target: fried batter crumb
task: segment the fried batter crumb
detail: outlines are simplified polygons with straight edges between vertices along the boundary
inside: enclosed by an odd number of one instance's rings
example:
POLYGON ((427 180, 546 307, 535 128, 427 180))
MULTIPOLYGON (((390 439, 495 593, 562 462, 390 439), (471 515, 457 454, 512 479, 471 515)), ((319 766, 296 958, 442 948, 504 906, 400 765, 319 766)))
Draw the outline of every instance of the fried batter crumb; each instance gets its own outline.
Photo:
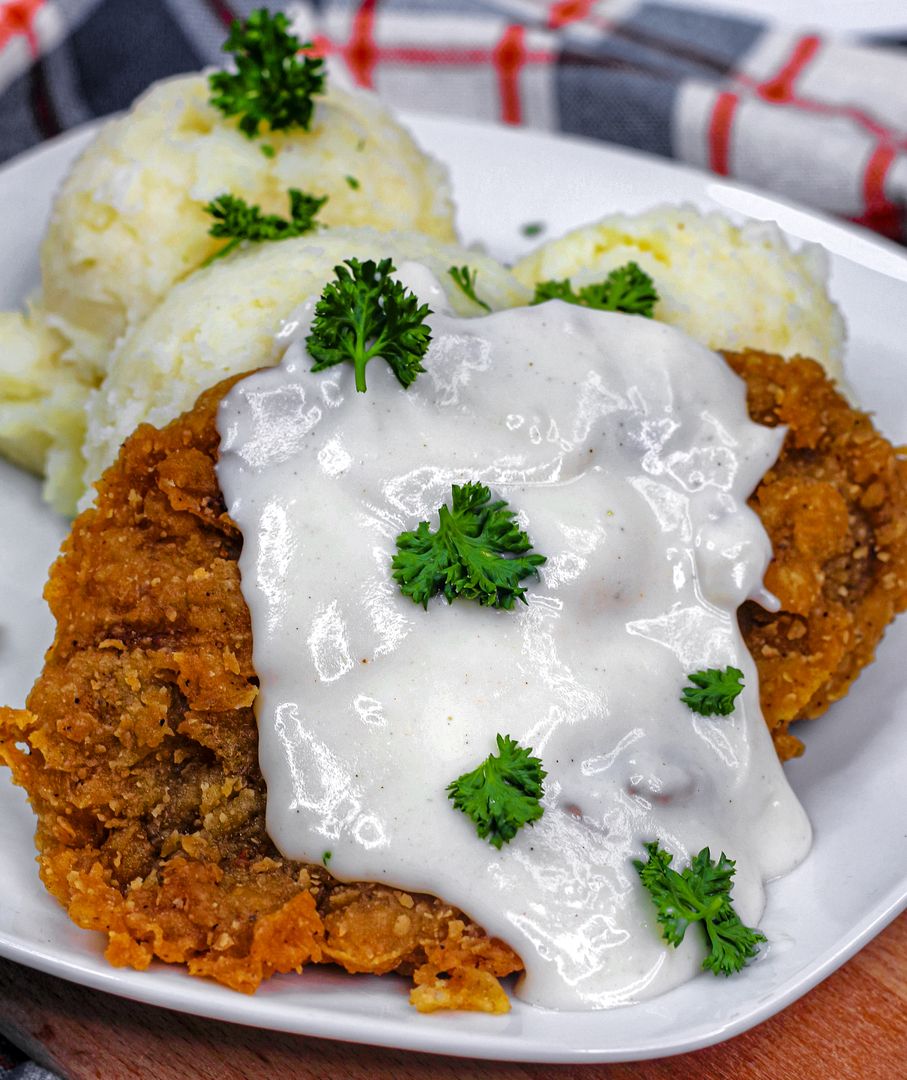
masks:
POLYGON ((774 558, 765 577, 766 586, 782 603, 776 616, 749 601, 739 611, 740 628, 759 669, 761 706, 782 761, 803 753, 803 743, 787 729, 793 721, 821 716, 833 702, 843 697, 861 670, 869 663, 888 623, 907 606, 907 452, 895 448, 875 430, 869 416, 851 407, 815 361, 799 358, 790 361, 758 352, 725 354, 728 363, 747 383, 749 412, 754 420, 768 426, 786 425, 789 429, 779 461, 766 475, 750 500, 772 541, 774 558))
MULTIPOLYGON (((226 513, 214 470, 218 449, 215 410, 234 378, 203 394, 195 408, 161 431, 143 425, 124 445, 118 460, 99 483, 96 507, 79 516, 52 571, 45 594, 58 624, 55 640, 24 710, 0 709, 0 757, 27 791, 38 818, 36 838, 42 880, 79 926, 107 934, 109 962, 144 969, 155 957, 249 994, 275 972, 299 971, 309 963, 335 963, 350 971, 412 975, 411 1002, 421 1011, 456 1008, 501 1013, 510 1007, 499 979, 523 967, 515 953, 440 899, 373 884, 337 882, 323 866, 288 862, 274 847, 265 829, 265 785, 258 766, 250 621, 239 580, 240 534, 226 513)), ((758 422, 790 426, 782 455, 750 500, 772 538, 776 555, 766 580, 783 604, 775 616, 748 602, 740 611, 740 625, 759 669, 763 709, 782 760, 803 749, 787 727, 795 719, 820 715, 871 658, 885 626, 907 602, 907 465, 863 415, 851 409, 813 362, 746 353, 726 358, 748 384, 750 413, 758 422)))

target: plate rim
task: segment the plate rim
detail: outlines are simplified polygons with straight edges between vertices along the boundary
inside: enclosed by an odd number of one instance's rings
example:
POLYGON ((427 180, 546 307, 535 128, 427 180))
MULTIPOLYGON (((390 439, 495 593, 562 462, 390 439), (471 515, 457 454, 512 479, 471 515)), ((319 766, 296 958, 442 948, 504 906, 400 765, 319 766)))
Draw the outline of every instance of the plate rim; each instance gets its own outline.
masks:
MULTIPOLYGON (((180 966, 154 961, 150 970, 177 976, 189 989, 185 1003, 175 1002, 173 984, 147 977, 147 972, 109 967, 109 972, 52 956, 51 952, 25 950, 0 931, 0 957, 85 987, 138 1002, 219 1021, 283 1033, 467 1059, 551 1064, 614 1063, 654 1060, 682 1055, 725 1042, 755 1027, 782 1011, 840 968, 907 908, 907 890, 895 886, 875 908, 864 929, 843 947, 828 949, 805 977, 792 979, 785 993, 775 996, 757 1009, 669 1047, 618 1048, 601 1046, 540 1053, 536 1047, 527 1047, 526 1054, 509 1044, 498 1050, 470 1053, 468 1047, 461 1053, 431 1045, 437 1035, 434 1030, 414 1028, 418 1038, 409 1039, 406 1046, 384 1032, 380 1019, 364 1017, 372 1031, 366 1034, 349 1031, 349 1026, 364 1019, 353 1014, 324 1012, 322 1019, 327 1019, 316 1033, 278 1020, 265 1023, 235 1015, 243 1003, 253 1000, 217 986, 212 1005, 190 1001, 196 980, 180 966), (142 979, 141 992, 134 992, 130 984, 135 979, 142 979), (237 1010, 217 1006, 236 1000, 237 1010)), ((460 1031, 457 1035, 462 1041, 483 1040, 488 1036, 460 1031)), ((521 1002, 512 1003, 525 1011, 534 1008, 521 1002)))

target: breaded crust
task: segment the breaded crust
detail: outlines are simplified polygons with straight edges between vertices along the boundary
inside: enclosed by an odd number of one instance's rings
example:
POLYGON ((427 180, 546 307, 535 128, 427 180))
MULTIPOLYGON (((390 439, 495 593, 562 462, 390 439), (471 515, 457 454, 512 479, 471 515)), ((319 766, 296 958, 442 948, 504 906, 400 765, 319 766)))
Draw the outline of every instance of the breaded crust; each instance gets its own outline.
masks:
POLYGON ((774 556, 764 583, 781 601, 781 611, 773 616, 751 601, 739 609, 739 624, 759 669, 761 706, 782 761, 803 753, 803 743, 787 730, 793 721, 821 716, 830 704, 844 696, 862 668, 872 660, 887 623, 907 607, 907 454, 884 439, 874 428, 868 415, 852 408, 816 362, 800 358, 791 361, 759 352, 725 354, 728 364, 747 382, 749 415, 766 426, 786 425, 790 429, 778 461, 763 479, 750 501, 771 538, 774 556))
MULTIPOLYGON (((39 821, 36 835, 42 879, 78 925, 107 933, 110 963, 145 968, 155 956, 249 993, 273 973, 298 970, 306 964, 336 962, 351 972, 398 972, 414 976, 413 1002, 419 1009, 468 1008, 499 1012, 510 1007, 498 979, 523 966, 514 952, 439 899, 372 884, 340 884, 323 868, 283 860, 265 831, 265 786, 258 767, 250 622, 239 581, 240 535, 226 513, 214 470, 217 452, 216 407, 234 379, 204 394, 194 409, 161 431, 144 425, 125 443, 118 460, 100 482, 96 507, 78 518, 45 588, 58 631, 25 710, 0 709, 0 757, 27 791, 39 821)), ((786 731, 791 720, 820 714, 868 662, 887 622, 907 604, 907 463, 834 390, 817 364, 750 353, 727 357, 748 383, 750 412, 761 423, 791 425, 781 458, 751 498, 776 547, 767 582, 785 608, 773 617, 751 603, 740 610, 741 626, 759 667, 764 710, 781 758, 801 752, 801 743, 786 731)))

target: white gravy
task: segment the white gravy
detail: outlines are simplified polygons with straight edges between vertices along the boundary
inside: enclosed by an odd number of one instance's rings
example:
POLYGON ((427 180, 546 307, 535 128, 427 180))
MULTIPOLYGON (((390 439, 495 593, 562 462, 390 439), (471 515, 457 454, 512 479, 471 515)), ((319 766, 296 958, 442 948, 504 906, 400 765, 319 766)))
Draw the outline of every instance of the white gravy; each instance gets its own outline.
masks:
POLYGON ((601 1008, 653 996, 696 974, 704 951, 695 926, 678 950, 667 949, 631 861, 657 836, 682 865, 705 845, 738 861, 732 900, 744 921, 757 925, 764 906, 763 881, 791 870, 809 849, 810 825, 783 774, 759 710, 756 669, 738 630, 735 609, 749 596, 771 603, 761 584, 771 545, 745 500, 777 456, 783 435, 748 420, 743 382, 713 353, 663 323, 553 302, 467 320, 447 315, 442 290, 423 267, 406 264, 397 275, 435 309, 425 373, 406 391, 380 358, 367 367, 368 393, 355 393, 350 363, 313 375, 305 346, 313 300, 281 332, 290 344, 281 364, 239 382, 221 405, 219 478, 230 513, 243 531, 242 588, 251 613, 255 664, 262 685, 257 704, 269 834, 286 857, 316 863, 330 850, 330 872, 344 880, 373 880, 442 897, 515 949, 526 965, 518 996, 558 1010, 601 1008), (512 612, 435 598, 426 611, 401 594, 390 573, 396 535, 427 519, 436 528, 438 507, 466 480, 480 480, 508 502, 546 563, 512 612), (445 795, 447 784, 495 751, 495 734, 508 734, 540 756, 547 773, 542 819, 497 852, 445 795), (701 718, 678 700, 688 672, 733 664, 744 671, 746 687, 730 717, 701 718))

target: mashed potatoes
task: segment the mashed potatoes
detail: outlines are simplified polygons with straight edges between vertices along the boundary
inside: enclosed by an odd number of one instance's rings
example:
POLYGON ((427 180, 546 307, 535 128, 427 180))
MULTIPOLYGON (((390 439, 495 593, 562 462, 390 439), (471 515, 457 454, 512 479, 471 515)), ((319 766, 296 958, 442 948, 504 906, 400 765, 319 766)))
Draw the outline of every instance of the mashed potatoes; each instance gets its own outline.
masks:
POLYGON ((827 293, 827 261, 824 249, 809 243, 795 253, 774 224, 750 223, 738 228, 719 213, 704 215, 692 207, 662 207, 637 216, 612 215, 542 245, 515 265, 515 274, 528 288, 543 280, 570 278, 575 286, 602 279, 609 271, 633 259, 654 279, 660 298, 654 317, 676 326, 713 348, 738 351, 751 348, 790 357, 798 354, 818 360, 835 380, 843 378, 844 321, 827 293))
POLYGON ((143 421, 163 426, 193 404, 199 393, 227 376, 276 363, 280 351, 273 335, 284 317, 308 297, 320 293, 338 263, 349 257, 378 259, 391 256, 397 266, 408 259, 426 264, 442 284, 452 307, 463 316, 484 314, 454 283, 448 274, 450 266, 467 264, 478 273, 477 288, 483 299, 495 310, 528 302, 529 294, 506 269, 491 258, 413 233, 388 235, 372 230, 333 229, 319 235, 259 246, 217 262, 173 288, 165 301, 119 343, 111 356, 107 376, 88 404, 88 428, 84 449, 86 490, 115 459, 121 443, 143 421))
POLYGON ((52 321, 73 344, 76 355, 90 373, 103 373, 107 351, 124 331, 158 304, 173 286, 225 243, 207 235, 211 222, 204 205, 222 192, 232 192, 270 212, 287 216, 289 187, 329 197, 318 218, 327 225, 371 226, 382 230, 411 229, 445 240, 454 240, 453 213, 446 176, 441 166, 421 152, 408 133, 371 94, 346 92, 329 83, 326 94, 318 97, 310 131, 275 132, 262 139, 250 140, 208 103, 207 77, 191 74, 155 84, 124 117, 108 122, 71 171, 60 191, 42 250, 43 301, 52 321), (263 142, 274 148, 273 158, 262 153, 263 142))
POLYGON ((455 239, 453 211, 445 169, 419 150, 411 136, 372 95, 331 86, 317 100, 311 130, 278 132, 251 141, 209 104, 207 77, 193 74, 155 84, 125 116, 107 122, 67 176, 58 195, 42 249, 43 293, 35 298, 28 314, 0 313, 0 454, 46 477, 45 498, 60 511, 71 513, 82 488, 85 400, 105 375, 110 351, 119 338, 157 306, 173 288, 226 242, 208 236, 211 220, 202 207, 215 196, 230 190, 269 213, 288 215, 288 188, 329 196, 317 219, 327 225, 368 226, 381 230, 415 230, 444 241, 455 239), (273 147, 273 157, 262 153, 262 144, 273 147))
POLYGON ((84 436, 86 399, 91 387, 72 366, 61 359, 65 344, 61 336, 48 326, 40 310, 32 309, 26 314, 0 312, 0 454, 30 471, 47 476, 44 493, 48 502, 61 508, 71 507, 72 492, 80 488, 83 466, 79 449, 84 436))

